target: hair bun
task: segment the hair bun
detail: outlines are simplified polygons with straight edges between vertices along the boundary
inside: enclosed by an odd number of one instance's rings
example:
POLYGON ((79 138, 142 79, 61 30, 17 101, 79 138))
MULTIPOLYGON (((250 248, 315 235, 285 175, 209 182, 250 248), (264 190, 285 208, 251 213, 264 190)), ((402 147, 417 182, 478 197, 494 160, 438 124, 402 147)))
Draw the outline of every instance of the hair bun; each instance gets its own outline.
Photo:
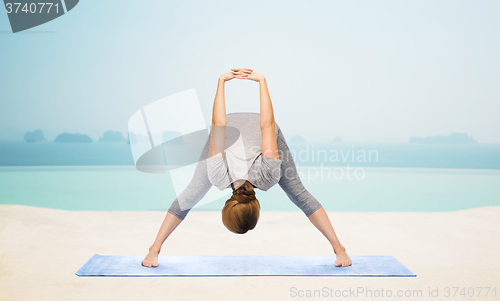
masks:
POLYGON ((234 185, 232 185, 233 190, 233 194, 226 202, 222 211, 222 219, 223 223, 227 229, 234 233, 243 234, 250 230, 253 230, 259 218, 260 212, 260 205, 258 199, 256 198, 254 188, 249 181, 245 181, 238 189, 234 189, 234 185), (246 205, 239 205, 244 204, 246 205))
POLYGON ((248 203, 254 200, 256 200, 255 193, 255 192, 252 185, 246 182, 245 183, 235 190, 233 190, 233 198, 239 203, 248 203))

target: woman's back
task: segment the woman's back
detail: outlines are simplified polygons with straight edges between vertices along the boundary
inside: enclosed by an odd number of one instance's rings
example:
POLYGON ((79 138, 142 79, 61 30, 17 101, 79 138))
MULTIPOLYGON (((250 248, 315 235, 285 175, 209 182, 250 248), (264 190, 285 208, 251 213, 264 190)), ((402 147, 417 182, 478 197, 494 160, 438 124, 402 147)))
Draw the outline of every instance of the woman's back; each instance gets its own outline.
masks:
MULTIPOLYGON (((230 113, 226 115, 226 127, 233 127, 238 129, 243 137, 244 141, 250 141, 249 145, 262 145, 262 136, 260 126, 260 114, 251 112, 239 112, 237 113, 230 113)), ((276 134, 278 131, 279 127, 276 122, 276 134)))
MULTIPOLYGON (((226 133, 226 148, 230 147, 229 143, 233 142, 238 139, 238 135, 243 140, 247 154, 247 158, 255 158, 256 154, 260 153, 262 148, 262 136, 260 126, 260 114, 251 112, 242 112, 240 113, 230 113, 226 115, 226 127, 230 127, 226 133), (231 128, 237 129, 237 131, 231 130, 231 128), (237 135, 237 137, 233 137, 233 135, 237 135)), ((276 138, 279 127, 276 122, 276 138)))
MULTIPOLYGON (((246 113, 231 113, 226 115, 225 155, 222 157, 212 157, 207 160, 208 173, 211 183, 222 190, 230 187, 230 184, 239 179, 245 179, 261 190, 267 190, 275 184, 279 179, 279 166, 281 160, 264 157, 262 155, 262 136, 260 126, 260 113, 246 113)), ((279 126, 276 123, 276 133, 278 133, 279 126)))

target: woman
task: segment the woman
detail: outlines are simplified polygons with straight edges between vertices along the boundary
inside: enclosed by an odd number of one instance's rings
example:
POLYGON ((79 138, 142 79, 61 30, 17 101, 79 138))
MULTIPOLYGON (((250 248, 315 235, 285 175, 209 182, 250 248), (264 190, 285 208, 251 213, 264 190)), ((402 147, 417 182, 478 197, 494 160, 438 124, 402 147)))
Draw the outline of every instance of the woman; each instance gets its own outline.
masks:
POLYGON ((193 206, 200 201, 213 184, 221 190, 231 187, 233 191, 231 198, 227 200, 222 211, 222 220, 227 229, 235 233, 243 234, 255 227, 259 218, 260 206, 255 196, 255 188, 266 191, 277 182, 293 203, 302 210, 316 228, 328 239, 336 255, 335 266, 349 266, 353 263, 340 243, 325 211, 321 205, 306 189, 301 182, 290 152, 279 126, 275 123, 273 109, 265 77, 251 69, 237 68, 220 76, 213 107, 212 122, 212 130, 203 150, 192 180, 188 186, 174 201, 170 207, 155 240, 141 265, 148 267, 158 267, 158 257, 162 244, 182 221, 193 206), (226 114, 224 91, 225 82, 237 78, 258 81, 260 89, 260 113, 236 113, 226 114), (227 146, 227 132, 235 133, 230 129, 236 129, 239 139, 227 146))

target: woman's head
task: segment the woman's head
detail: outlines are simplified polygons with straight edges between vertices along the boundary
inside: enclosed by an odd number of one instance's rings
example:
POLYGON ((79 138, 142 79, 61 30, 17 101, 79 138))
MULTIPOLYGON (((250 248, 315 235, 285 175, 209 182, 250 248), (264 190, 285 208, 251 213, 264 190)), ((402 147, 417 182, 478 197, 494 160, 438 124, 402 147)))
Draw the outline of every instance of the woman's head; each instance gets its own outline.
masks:
POLYGON ((222 220, 227 229, 234 233, 243 234, 250 230, 254 229, 258 221, 260 213, 260 205, 255 195, 254 189, 251 183, 246 181, 235 190, 233 184, 233 194, 230 199, 227 200, 223 209, 222 210, 222 220))

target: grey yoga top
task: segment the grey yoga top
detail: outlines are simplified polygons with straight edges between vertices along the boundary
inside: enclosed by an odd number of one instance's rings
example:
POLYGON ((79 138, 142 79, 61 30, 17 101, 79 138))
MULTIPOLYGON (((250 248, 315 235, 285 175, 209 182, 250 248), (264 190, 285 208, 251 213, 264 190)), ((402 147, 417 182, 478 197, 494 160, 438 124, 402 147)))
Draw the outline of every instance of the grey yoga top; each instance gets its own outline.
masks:
MULTIPOLYGON (((288 197, 297 207, 301 209, 306 216, 309 216, 321 207, 320 202, 313 196, 309 192, 304 186, 301 181, 290 151, 281 130, 276 123, 276 127, 278 151, 281 163, 278 185, 281 187, 288 197)), ((210 136, 209 136, 202 151, 193 176, 189 184, 186 188, 172 203, 168 211, 179 218, 184 219, 191 209, 203 198, 213 185, 208 176, 207 160, 210 146, 210 136), (180 203, 184 204, 181 208, 186 208, 185 204, 189 204, 188 209, 181 209, 180 203)), ((233 123, 236 119, 240 120, 237 123, 246 127, 257 127, 260 136, 260 113, 231 113, 227 115, 227 124, 233 123)))
MULTIPOLYGON (((226 120, 225 143, 225 151, 223 156, 214 156, 207 159, 207 170, 209 181, 221 191, 227 188, 231 188, 231 184, 240 179, 247 180, 257 188, 264 191, 268 190, 278 182, 280 178, 280 174, 281 160, 263 156, 262 151, 262 136, 260 126, 260 117, 258 114, 228 114, 226 120), (259 119, 256 121, 256 115, 259 119), (230 130, 232 128, 238 130, 230 130)), ((276 125, 276 133, 278 133, 278 128, 276 125)))

